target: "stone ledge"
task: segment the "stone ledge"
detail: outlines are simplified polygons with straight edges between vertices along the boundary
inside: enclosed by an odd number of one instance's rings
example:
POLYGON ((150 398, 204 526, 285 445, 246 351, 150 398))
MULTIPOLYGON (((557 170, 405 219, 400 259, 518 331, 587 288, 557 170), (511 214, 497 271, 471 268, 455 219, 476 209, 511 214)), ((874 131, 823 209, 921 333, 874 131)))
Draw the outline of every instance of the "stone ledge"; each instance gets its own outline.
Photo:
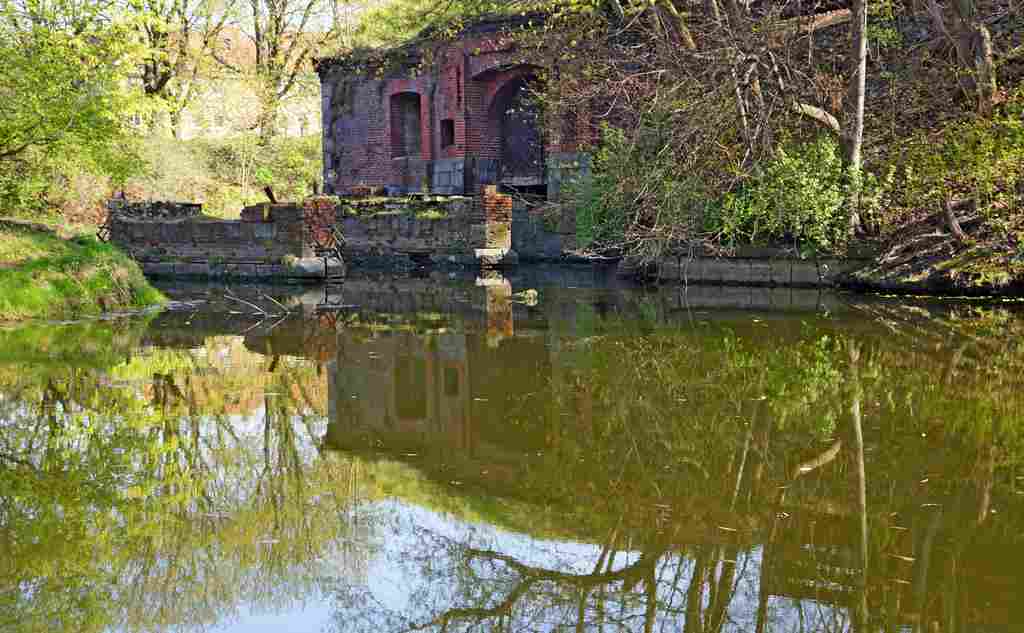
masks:
POLYGON ((330 277, 341 277, 347 272, 344 262, 331 261, 327 266, 322 259, 304 258, 288 264, 196 262, 141 262, 140 266, 146 275, 161 278, 179 278, 183 277, 217 279, 253 279, 257 278, 312 281, 318 282, 330 277))
POLYGON ((677 282, 698 285, 733 285, 771 287, 830 287, 835 285, 840 277, 869 264, 872 260, 860 258, 807 260, 792 258, 766 257, 741 257, 727 258, 698 257, 691 259, 664 259, 641 266, 636 261, 624 260, 619 263, 616 273, 621 277, 638 277, 653 278, 660 281, 677 282))

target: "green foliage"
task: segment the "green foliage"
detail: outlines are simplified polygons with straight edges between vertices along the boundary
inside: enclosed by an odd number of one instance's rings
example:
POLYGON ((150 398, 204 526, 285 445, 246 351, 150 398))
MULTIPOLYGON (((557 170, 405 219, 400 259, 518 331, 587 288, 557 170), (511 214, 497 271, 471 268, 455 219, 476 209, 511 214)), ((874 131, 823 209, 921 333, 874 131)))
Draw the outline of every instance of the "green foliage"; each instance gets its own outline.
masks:
POLYGON ((0 90, 0 205, 9 208, 37 210, 46 207, 50 190, 58 184, 57 175, 71 175, 81 172, 105 175, 119 182, 132 172, 135 162, 126 126, 129 117, 139 106, 138 92, 128 87, 127 63, 138 53, 127 36, 125 24, 96 5, 66 2, 28 3, 22 7, 0 1, 0 90))
POLYGON ((468 24, 481 16, 512 15, 541 10, 562 9, 566 6, 592 5, 592 0, 565 2, 558 0, 460 0, 441 3, 430 0, 388 0, 375 6, 370 5, 363 14, 349 42, 350 46, 381 46, 394 45, 413 38, 425 30, 430 30, 435 36, 451 37, 468 24))
MULTIPOLYGON (((598 248, 628 244, 630 249, 655 255, 667 244, 703 241, 731 247, 749 244, 793 244, 802 252, 843 252, 848 237, 847 202, 848 180, 838 144, 832 137, 821 136, 810 142, 783 144, 754 174, 732 190, 721 195, 687 170, 673 150, 670 119, 648 116, 643 123, 639 133, 629 136, 621 129, 605 129, 601 146, 594 152, 593 179, 584 186, 567 188, 571 202, 576 207, 577 235, 581 246, 598 248)), ((873 217, 887 188, 871 174, 865 176, 861 201, 861 213, 873 217)))
POLYGON ((803 249, 827 251, 841 250, 845 242, 846 228, 844 169, 838 145, 830 136, 820 136, 813 142, 780 147, 775 155, 753 179, 736 192, 725 195, 717 212, 709 218, 712 230, 730 244, 762 243, 784 241, 794 243, 803 249))
POLYGON ((892 0, 883 0, 870 3, 868 9, 869 20, 867 29, 869 42, 874 46, 887 49, 892 48, 897 49, 902 43, 902 36, 896 24, 896 18, 897 8, 892 0))
POLYGON ((903 209, 912 209, 923 204, 936 211, 946 199, 969 198, 973 200, 990 228, 1005 236, 1014 231, 1024 230, 1020 223, 1021 185, 1024 181, 1024 89, 1019 88, 1001 112, 991 118, 974 117, 947 125, 935 138, 922 133, 913 138, 903 164, 903 209))
POLYGON ((564 188, 565 199, 576 208, 577 236, 580 246, 600 249, 620 247, 634 236, 652 243, 695 237, 707 196, 705 185, 688 174, 671 150, 671 119, 655 114, 646 118, 639 133, 629 137, 622 129, 604 127, 602 144, 594 151, 592 174, 590 180, 567 184, 564 188))
POLYGON ((130 181, 132 195, 149 199, 194 200, 204 202, 204 212, 223 217, 236 217, 243 206, 267 201, 262 187, 270 186, 279 200, 300 200, 311 194, 311 184, 320 180, 322 160, 319 136, 310 136, 297 138, 283 137, 272 139, 267 146, 261 146, 255 133, 226 139, 201 139, 182 141, 172 139, 148 138, 143 142, 141 152, 147 163, 145 175, 130 181))

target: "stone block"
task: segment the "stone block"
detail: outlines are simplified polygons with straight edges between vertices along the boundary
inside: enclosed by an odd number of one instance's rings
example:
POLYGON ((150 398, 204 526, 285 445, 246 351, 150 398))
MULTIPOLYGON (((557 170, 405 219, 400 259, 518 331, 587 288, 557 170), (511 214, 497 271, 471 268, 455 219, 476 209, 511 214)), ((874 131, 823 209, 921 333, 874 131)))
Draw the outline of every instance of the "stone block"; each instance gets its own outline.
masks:
POLYGON ((142 267, 144 274, 155 277, 169 277, 174 275, 174 264, 169 262, 147 262, 142 265, 142 267))
POLYGON ((680 280, 682 276, 682 268, 678 259, 674 258, 662 258, 657 264, 658 268, 657 273, 658 278, 664 281, 676 282, 680 280))
POLYGON ((246 263, 239 263, 237 264, 228 264, 225 268, 225 275, 229 277, 246 278, 255 277, 257 272, 256 269, 256 264, 246 263))
POLYGON ((241 241, 242 234, 241 223, 236 221, 237 222, 227 222, 223 223, 223 236, 225 241, 233 243, 237 243, 241 241))
POLYGON ((256 266, 257 277, 271 277, 282 278, 286 276, 286 267, 280 264, 260 264, 256 266))
POLYGON ((176 274, 185 276, 198 277, 209 277, 210 273, 210 269, 209 264, 205 263, 192 262, 190 263, 178 264, 175 268, 176 274))
POLYGON ((202 244, 208 244, 217 241, 215 232, 216 230, 216 223, 199 222, 201 223, 195 223, 192 228, 193 232, 193 241, 202 244))
POLYGON ((257 224, 252 224, 253 238, 255 240, 274 240, 277 235, 277 226, 273 223, 261 223, 257 224))
POLYGON ((788 287, 779 287, 771 290, 769 296, 770 307, 773 309, 785 310, 790 308, 793 303, 793 289, 788 287))
POLYGON ((755 285, 764 286, 769 285, 773 282, 771 262, 755 260, 749 262, 749 283, 755 285))
POLYGON ((727 260, 710 258, 703 258, 700 260, 701 264, 700 274, 702 283, 719 284, 730 279, 731 275, 730 270, 731 266, 727 260))
POLYGON ((809 260, 793 260, 791 264, 791 284, 794 286, 802 287, 818 286, 822 284, 819 274, 816 262, 809 260))
POLYGON ((281 224, 290 223, 301 223, 304 216, 304 208, 299 205, 291 203, 282 203, 278 204, 271 204, 268 208, 267 215, 270 222, 281 224))
POLYGON ((253 222, 266 222, 269 218, 269 205, 265 204, 261 204, 257 205, 244 207, 241 212, 241 221, 250 223, 253 222))
POLYGON ((791 265, 792 261, 788 259, 772 259, 769 263, 772 282, 776 285, 790 285, 791 281, 792 273, 791 265))
POLYGON ((485 248, 487 245, 487 227, 483 224, 471 224, 467 229, 468 246, 475 248, 485 248))
POLYGON ((228 230, 227 228, 228 222, 211 222, 206 223, 209 228, 209 233, 211 237, 211 241, 222 244, 228 241, 228 230))

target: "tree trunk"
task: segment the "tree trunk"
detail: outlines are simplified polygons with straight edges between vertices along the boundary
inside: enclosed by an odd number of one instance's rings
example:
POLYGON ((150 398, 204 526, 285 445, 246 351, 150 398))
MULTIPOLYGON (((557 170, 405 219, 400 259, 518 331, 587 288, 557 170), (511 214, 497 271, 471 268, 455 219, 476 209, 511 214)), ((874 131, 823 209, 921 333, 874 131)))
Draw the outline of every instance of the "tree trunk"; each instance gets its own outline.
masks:
POLYGON ((959 223, 951 201, 948 197, 943 200, 944 215, 949 229, 956 239, 961 243, 965 242, 967 238, 965 233, 959 223))
POLYGON ((695 50, 697 47, 687 24, 685 16, 679 13, 671 0, 660 0, 657 6, 661 7, 668 15, 678 38, 680 44, 687 50, 695 50))
POLYGON ((182 128, 181 130, 182 114, 182 110, 180 109, 173 108, 169 113, 170 130, 174 139, 181 140, 182 128))
POLYGON ((860 229, 860 215, 859 210, 862 185, 862 154, 866 85, 867 33, 867 0, 852 0, 852 40, 850 52, 850 67, 853 73, 853 78, 850 88, 850 110, 845 118, 847 123, 845 160, 848 177, 848 226, 851 236, 860 229))
POLYGON ((978 112, 983 116, 990 116, 996 100, 998 89, 991 35, 987 27, 976 22, 974 34, 974 61, 977 86, 978 112))
POLYGON ((974 0, 953 0, 952 4, 956 26, 953 38, 956 49, 958 62, 965 71, 971 71, 971 75, 964 76, 961 80, 961 87, 967 94, 976 93, 978 112, 984 116, 990 115, 995 102, 998 90, 991 36, 987 27, 977 19, 977 8, 974 0))
POLYGON ((861 351, 858 343, 850 342, 849 349, 852 398, 850 410, 853 441, 853 458, 856 477, 855 488, 859 533, 859 561, 861 569, 858 581, 858 593, 856 607, 856 631, 868 631, 868 606, 867 593, 869 558, 868 521, 866 495, 866 472, 865 467, 861 401, 863 396, 859 378, 860 357, 861 351))
POLYGON ((265 99, 261 105, 261 110, 258 122, 260 145, 267 145, 278 133, 277 122, 279 105, 276 99, 271 98, 265 99))

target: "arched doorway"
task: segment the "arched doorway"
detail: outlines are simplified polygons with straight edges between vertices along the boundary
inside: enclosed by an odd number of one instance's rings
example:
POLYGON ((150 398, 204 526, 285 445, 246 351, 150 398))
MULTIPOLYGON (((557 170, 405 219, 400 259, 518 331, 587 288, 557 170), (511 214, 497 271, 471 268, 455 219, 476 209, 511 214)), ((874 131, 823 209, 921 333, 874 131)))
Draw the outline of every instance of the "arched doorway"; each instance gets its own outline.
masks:
POLYGON ((535 81, 535 77, 527 75, 509 81, 495 95, 490 114, 492 124, 500 141, 500 168, 497 179, 503 188, 542 193, 545 185, 546 175, 543 137, 541 131, 541 113, 539 105, 530 88, 535 81))
POLYGON ((421 116, 420 95, 406 92, 392 95, 390 101, 390 141, 392 158, 405 157, 419 158, 421 151, 421 116))

